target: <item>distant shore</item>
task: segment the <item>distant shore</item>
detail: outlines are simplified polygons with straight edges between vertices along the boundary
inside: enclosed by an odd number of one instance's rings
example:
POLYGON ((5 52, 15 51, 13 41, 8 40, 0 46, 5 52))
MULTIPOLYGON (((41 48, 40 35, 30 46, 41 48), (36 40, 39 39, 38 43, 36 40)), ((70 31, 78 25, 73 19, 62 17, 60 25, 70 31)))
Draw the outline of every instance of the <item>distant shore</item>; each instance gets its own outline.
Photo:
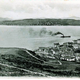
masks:
POLYGON ((51 19, 48 18, 44 19, 28 19, 14 20, 8 20, 0 21, 0 25, 20 25, 18 26, 25 25, 36 25, 34 26, 38 25, 39 27, 39 25, 44 26, 44 25, 48 26, 61 25, 65 25, 63 26, 67 25, 78 26, 80 26, 80 20, 70 19, 51 19))

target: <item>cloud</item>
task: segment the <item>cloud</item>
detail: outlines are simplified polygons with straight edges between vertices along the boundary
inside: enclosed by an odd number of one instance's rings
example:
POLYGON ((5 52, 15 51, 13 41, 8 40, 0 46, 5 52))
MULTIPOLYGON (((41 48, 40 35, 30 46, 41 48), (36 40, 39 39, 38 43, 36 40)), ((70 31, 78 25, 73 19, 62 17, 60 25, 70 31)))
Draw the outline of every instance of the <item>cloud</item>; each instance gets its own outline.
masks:
POLYGON ((0 17, 5 17, 13 19, 17 19, 30 18, 65 18, 69 17, 74 16, 80 17, 79 13, 80 15, 80 4, 78 3, 72 3, 74 4, 67 2, 68 3, 63 2, 65 3, 61 2, 60 3, 58 2, 51 1, 47 0, 45 3, 45 0, 44 0, 41 2, 40 0, 36 2, 34 2, 27 0, 22 1, 24 0, 17 0, 19 1, 15 0, 8 0, 4 1, 0 0, 0 17))

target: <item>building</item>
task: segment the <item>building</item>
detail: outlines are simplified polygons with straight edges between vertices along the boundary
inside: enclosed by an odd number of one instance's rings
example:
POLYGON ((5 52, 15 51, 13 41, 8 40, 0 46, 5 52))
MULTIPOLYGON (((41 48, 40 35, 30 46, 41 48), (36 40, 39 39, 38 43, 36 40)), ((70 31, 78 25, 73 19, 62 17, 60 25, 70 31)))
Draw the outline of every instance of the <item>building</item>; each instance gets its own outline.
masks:
POLYGON ((74 43, 73 46, 74 49, 77 49, 79 47, 78 44, 74 43))
POLYGON ((78 40, 73 40, 73 45, 74 49, 80 48, 80 39, 76 39, 78 40))
POLYGON ((58 51, 60 47, 59 48, 60 44, 58 43, 54 43, 54 49, 56 50, 57 48, 57 52, 58 51))
POLYGON ((66 47, 64 48, 71 47, 73 46, 73 42, 67 42, 63 43, 63 46, 66 47))
POLYGON ((68 47, 72 47, 73 46, 73 42, 68 42, 68 47))
POLYGON ((80 48, 80 39, 77 39, 78 44, 78 48, 80 48))
POLYGON ((54 43, 54 47, 59 47, 60 44, 58 43, 54 43))
POLYGON ((73 43, 76 44, 77 44, 77 40, 73 40, 73 43))
POLYGON ((65 56, 60 58, 61 60, 70 61, 75 61, 75 56, 65 56))
POLYGON ((80 43, 80 39, 77 39, 77 43, 80 43))
POLYGON ((79 48, 74 51, 76 60, 76 62, 80 62, 80 48, 79 48))
POLYGON ((39 49, 35 50, 35 53, 40 56, 46 57, 50 56, 53 57, 55 53, 56 52, 52 49, 54 48, 44 47, 39 47, 39 49))
POLYGON ((68 43, 66 42, 62 44, 64 45, 63 46, 67 47, 68 43))
POLYGON ((73 48, 76 49, 78 48, 78 41, 77 40, 73 40, 73 48))
POLYGON ((62 44, 64 45, 60 45, 59 52, 60 56, 61 55, 60 59, 63 60, 70 61, 74 61, 74 58, 71 57, 75 57, 74 56, 73 43, 74 42, 66 42, 64 43, 62 44))

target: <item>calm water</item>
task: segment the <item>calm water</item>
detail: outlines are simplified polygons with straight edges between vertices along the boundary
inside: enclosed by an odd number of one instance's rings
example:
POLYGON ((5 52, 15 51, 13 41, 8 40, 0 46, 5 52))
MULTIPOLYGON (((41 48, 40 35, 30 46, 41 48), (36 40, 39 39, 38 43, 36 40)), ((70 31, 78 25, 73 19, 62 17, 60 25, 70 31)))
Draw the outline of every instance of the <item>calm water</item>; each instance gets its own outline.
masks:
POLYGON ((80 39, 80 26, 4 26, 0 25, 0 47, 19 47, 26 48, 32 50, 33 50, 39 47, 44 46, 53 46, 54 42, 58 42, 62 44, 64 42, 72 41, 72 40, 76 39, 80 39), (47 33, 48 31, 52 31, 53 33, 58 32, 58 31, 63 33, 65 35, 71 36, 71 38, 60 38, 61 35, 55 36, 51 36, 47 34, 44 34, 42 37, 39 35, 40 31, 42 28, 46 28, 47 33))

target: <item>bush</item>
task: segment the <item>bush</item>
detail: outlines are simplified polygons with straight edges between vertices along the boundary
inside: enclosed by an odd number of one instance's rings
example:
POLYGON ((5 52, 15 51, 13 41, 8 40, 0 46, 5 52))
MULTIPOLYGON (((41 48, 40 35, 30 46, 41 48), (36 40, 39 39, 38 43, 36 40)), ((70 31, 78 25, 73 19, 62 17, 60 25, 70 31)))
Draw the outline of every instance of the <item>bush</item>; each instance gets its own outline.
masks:
POLYGON ((80 67, 76 67, 75 70, 76 71, 80 71, 80 67))

